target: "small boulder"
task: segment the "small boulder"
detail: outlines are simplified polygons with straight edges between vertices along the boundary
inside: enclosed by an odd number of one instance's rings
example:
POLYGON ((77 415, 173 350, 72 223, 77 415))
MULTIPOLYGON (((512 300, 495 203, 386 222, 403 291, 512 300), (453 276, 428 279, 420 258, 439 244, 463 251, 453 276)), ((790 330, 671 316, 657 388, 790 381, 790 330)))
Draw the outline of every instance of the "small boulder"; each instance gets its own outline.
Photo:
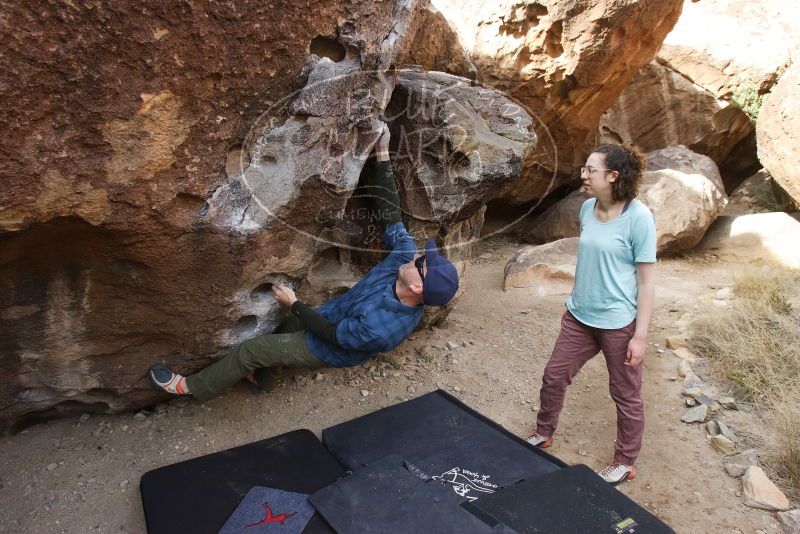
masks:
POLYGON ((756 449, 747 449, 734 456, 725 459, 724 466, 725 470, 729 476, 736 478, 743 476, 749 467, 754 466, 758 466, 758 461, 756 449))
POLYGON ((680 360, 677 368, 677 372, 680 377, 686 377, 693 374, 693 370, 692 366, 688 361, 684 360, 680 360))
POLYGON ((760 467, 754 466, 750 466, 742 477, 743 491, 746 505, 751 507, 773 511, 784 511, 789 510, 790 506, 788 499, 769 479, 760 467))
POLYGON ((684 388, 700 387, 704 384, 702 381, 696 374, 692 373, 685 376, 683 384, 684 388))
POLYGON ((739 441, 738 438, 732 430, 723 422, 719 421, 718 423, 719 429, 721 434, 726 437, 731 441, 735 443, 739 441))
POLYGON ((735 443, 725 436, 721 434, 717 434, 710 438, 710 443, 712 447, 719 452, 726 454, 732 454, 736 451, 735 447, 735 443))
POLYGON ((537 246, 526 246, 519 250, 507 263, 504 270, 504 291, 514 288, 534 288, 539 296, 571 292, 574 282, 574 276, 577 258, 578 238, 568 238, 537 246))
POLYGON ((668 349, 673 349, 684 348, 688 349, 689 346, 686 337, 682 335, 674 335, 666 338, 665 342, 668 349))
POLYGON ((704 394, 694 395, 695 400, 699 403, 707 406, 713 411, 718 411, 719 407, 718 403, 711 398, 704 394))
POLYGON ((706 423, 706 429, 707 431, 710 436, 714 436, 719 434, 719 427, 716 421, 715 420, 711 420, 706 423))
POLYGON ((695 363, 697 357, 691 352, 687 348, 681 347, 673 350, 673 354, 677 357, 690 363, 691 364, 695 363))
POLYGON ((790 511, 780 512, 777 515, 783 529, 786 534, 800 534, 800 509, 795 509, 790 511))
POLYGON ((684 396, 691 396, 696 398, 703 394, 703 389, 704 385, 701 379, 692 373, 688 375, 684 378, 683 387, 681 394, 684 396))
POLYGON ((719 404, 724 408, 728 410, 738 410, 738 405, 733 397, 723 397, 718 399, 719 404))
POLYGON ((681 418, 682 421, 688 424, 695 423, 701 423, 705 421, 707 417, 708 411, 708 407, 704 405, 700 405, 687 409, 681 418))
MULTIPOLYGON (((769 213, 750 213, 739 215, 721 215, 700 246, 699 250, 711 252, 721 258, 747 262, 769 260, 794 269, 800 268, 800 241, 796 237, 800 231, 800 213, 773 212, 769 213)), ((719 303, 725 301, 713 301, 719 303)))
POLYGON ((704 391, 702 387, 692 387, 688 388, 683 388, 681 391, 681 395, 685 397, 690 397, 697 398, 703 395, 704 391))

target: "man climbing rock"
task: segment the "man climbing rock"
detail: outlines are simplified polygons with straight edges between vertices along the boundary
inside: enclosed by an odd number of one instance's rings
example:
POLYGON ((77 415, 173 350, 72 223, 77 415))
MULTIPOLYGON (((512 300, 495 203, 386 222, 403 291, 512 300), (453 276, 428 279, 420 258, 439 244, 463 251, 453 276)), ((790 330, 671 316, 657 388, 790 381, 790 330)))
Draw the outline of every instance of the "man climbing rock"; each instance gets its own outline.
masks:
POLYGON ((263 389, 268 388, 270 369, 278 366, 317 368, 326 366, 343 367, 357 365, 379 353, 391 350, 400 344, 416 327, 422 318, 424 305, 440 306, 449 302, 458 289, 458 274, 454 265, 439 254, 433 239, 427 242, 424 255, 417 254, 414 241, 402 223, 399 206, 400 202, 389 159, 389 129, 385 126, 375 146, 376 166, 372 184, 384 242, 388 250, 387 256, 353 287, 316 310, 297 299, 293 290, 280 284, 273 285, 272 291, 277 301, 291 310, 274 332, 249 339, 233 349, 222 359, 195 374, 185 377, 160 364, 154 364, 148 373, 156 386, 172 394, 191 395, 202 401, 212 398, 246 377, 263 389))

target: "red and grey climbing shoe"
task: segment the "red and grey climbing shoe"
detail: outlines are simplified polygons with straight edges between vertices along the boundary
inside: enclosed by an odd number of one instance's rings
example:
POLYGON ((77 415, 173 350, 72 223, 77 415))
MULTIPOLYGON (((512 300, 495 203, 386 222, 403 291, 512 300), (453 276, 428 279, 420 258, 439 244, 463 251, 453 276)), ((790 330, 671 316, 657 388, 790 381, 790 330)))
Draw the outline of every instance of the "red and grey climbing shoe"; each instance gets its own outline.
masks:
POLYGON ((169 393, 179 395, 186 395, 190 394, 189 390, 184 377, 180 374, 174 373, 168 368, 161 364, 153 364, 149 370, 149 375, 152 382, 159 388, 169 393))

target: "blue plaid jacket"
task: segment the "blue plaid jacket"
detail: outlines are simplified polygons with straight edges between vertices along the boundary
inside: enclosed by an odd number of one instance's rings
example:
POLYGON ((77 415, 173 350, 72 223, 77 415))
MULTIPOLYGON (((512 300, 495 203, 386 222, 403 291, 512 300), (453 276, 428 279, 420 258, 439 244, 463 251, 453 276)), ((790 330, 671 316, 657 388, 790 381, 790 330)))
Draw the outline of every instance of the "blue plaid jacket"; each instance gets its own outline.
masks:
POLYGON ((418 326, 423 314, 423 305, 412 307, 401 303, 394 295, 393 286, 396 280, 399 267, 412 259, 416 251, 415 243, 401 222, 388 225, 382 237, 389 251, 387 257, 371 270, 347 292, 329 301, 316 310, 329 320, 339 323, 336 332, 337 341, 341 347, 337 347, 321 339, 310 331, 306 330, 306 344, 314 355, 331 367, 344 367, 360 364, 376 354, 388 351, 399 345, 418 326))

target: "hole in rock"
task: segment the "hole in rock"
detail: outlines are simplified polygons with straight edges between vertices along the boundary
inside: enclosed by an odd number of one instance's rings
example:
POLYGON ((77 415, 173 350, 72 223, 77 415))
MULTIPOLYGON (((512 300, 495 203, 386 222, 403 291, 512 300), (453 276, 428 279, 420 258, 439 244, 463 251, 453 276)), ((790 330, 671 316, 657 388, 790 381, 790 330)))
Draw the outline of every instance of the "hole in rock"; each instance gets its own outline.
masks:
POLYGON ((561 42, 562 38, 563 25, 562 21, 556 21, 547 32, 545 43, 546 49, 546 53, 551 57, 556 58, 562 55, 564 50, 561 42))
POLYGON ((233 331, 233 335, 238 338, 241 337, 245 337, 251 335, 256 330, 258 323, 258 318, 254 315, 247 315, 241 317, 234 326, 233 331))
POLYGON ((456 151, 450 155, 449 160, 450 165, 456 168, 466 168, 470 166, 470 160, 468 156, 462 152, 456 151))
POLYGON ((341 247, 330 247, 319 253, 319 259, 335 262, 339 262, 341 257, 341 247))
POLYGON ((256 299, 265 298, 263 297, 272 296, 271 290, 273 285, 273 282, 265 282, 260 284, 251 291, 251 298, 256 299))
POLYGON ((346 47, 334 38, 319 35, 310 41, 310 53, 322 57, 326 57, 335 62, 342 61, 346 55, 346 47))
POLYGON ((539 21, 539 18, 548 14, 548 10, 547 7, 537 3, 533 3, 526 6, 526 19, 529 23, 533 25, 537 25, 539 21))
POLYGON ((266 154, 261 157, 262 162, 269 163, 276 163, 277 159, 273 156, 266 154))
POLYGON ((232 146, 228 149, 226 161, 226 174, 230 177, 240 174, 248 167, 250 163, 249 152, 244 150, 241 144, 232 146))
POLYGON ((529 204, 515 205, 509 203, 501 199, 493 199, 487 203, 481 234, 482 237, 493 235, 515 235, 519 230, 523 224, 526 216, 532 207, 529 204))
POLYGON ((205 199, 196 195, 185 193, 178 193, 172 202, 172 206, 176 213, 191 217, 198 216, 202 217, 207 213, 209 206, 205 199))

